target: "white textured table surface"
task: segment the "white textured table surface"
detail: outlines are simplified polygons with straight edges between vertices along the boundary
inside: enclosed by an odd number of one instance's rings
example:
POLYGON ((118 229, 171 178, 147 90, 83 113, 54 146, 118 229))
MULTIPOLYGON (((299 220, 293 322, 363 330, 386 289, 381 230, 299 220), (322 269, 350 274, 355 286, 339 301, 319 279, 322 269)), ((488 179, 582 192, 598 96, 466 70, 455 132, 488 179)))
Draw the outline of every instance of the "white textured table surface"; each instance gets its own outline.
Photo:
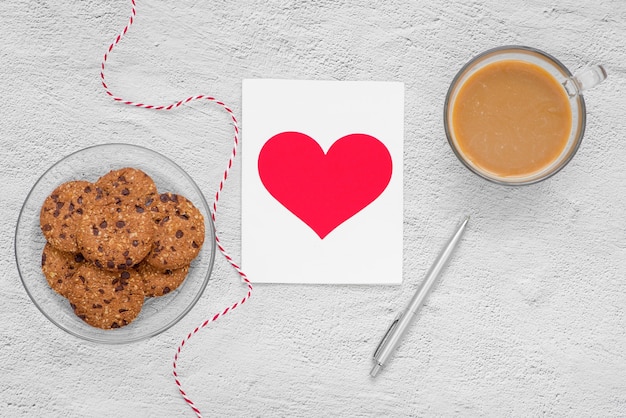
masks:
MULTIPOLYGON (((405 82, 404 223, 404 283, 399 287, 258 285, 249 302, 196 335, 183 352, 179 367, 184 387, 206 416, 399 416, 626 416, 626 4, 620 0, 594 2, 519 0, 507 1, 273 1, 215 2, 146 0, 138 3, 136 23, 110 57, 106 79, 114 93, 131 100, 165 105, 194 94, 210 94, 223 100, 240 115, 242 78, 288 78, 334 80, 385 80, 405 82), (574 161, 554 178, 522 189, 498 187, 474 176, 458 162, 445 141, 441 112, 448 84, 461 65, 478 52, 504 44, 522 44, 546 50, 574 70, 592 61, 605 64, 610 78, 585 95, 588 111, 587 134, 574 161), (375 380, 369 378, 372 351, 397 309, 408 300, 458 218, 471 213, 471 226, 441 280, 387 369, 375 380)), ((171 376, 171 361, 179 340, 203 320, 243 296, 245 289, 224 259, 218 256, 212 279, 202 299, 183 321, 156 338, 122 347, 99 346, 81 341, 53 326, 31 303, 21 284, 14 259, 13 234, 20 208, 33 183, 54 161, 85 146, 118 141, 151 147, 176 160, 202 187, 208 199, 214 194, 230 152, 232 135, 228 117, 218 106, 197 102, 166 114, 114 104, 100 87, 99 66, 106 47, 127 21, 130 9, 129 1, 87 2, 83 1, 0 2, 0 66, 2 109, 0 120, 0 192, 4 216, 0 217, 1 352, 0 416, 164 416, 194 416, 178 393, 171 376)), ((238 260, 240 239, 240 167, 235 165, 218 209, 218 229, 227 248, 238 260)))

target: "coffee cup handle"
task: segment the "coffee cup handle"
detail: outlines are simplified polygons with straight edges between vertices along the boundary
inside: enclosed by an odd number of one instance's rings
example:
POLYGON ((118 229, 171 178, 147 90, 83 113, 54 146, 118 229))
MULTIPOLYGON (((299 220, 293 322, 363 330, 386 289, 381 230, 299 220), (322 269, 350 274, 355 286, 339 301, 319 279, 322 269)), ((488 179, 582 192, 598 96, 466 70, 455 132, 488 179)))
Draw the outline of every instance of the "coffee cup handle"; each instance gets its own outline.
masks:
POLYGON ((607 74, 605 68, 601 65, 590 65, 580 70, 573 76, 567 79, 563 84, 570 97, 573 97, 580 94, 584 91, 596 86, 607 78, 607 74))

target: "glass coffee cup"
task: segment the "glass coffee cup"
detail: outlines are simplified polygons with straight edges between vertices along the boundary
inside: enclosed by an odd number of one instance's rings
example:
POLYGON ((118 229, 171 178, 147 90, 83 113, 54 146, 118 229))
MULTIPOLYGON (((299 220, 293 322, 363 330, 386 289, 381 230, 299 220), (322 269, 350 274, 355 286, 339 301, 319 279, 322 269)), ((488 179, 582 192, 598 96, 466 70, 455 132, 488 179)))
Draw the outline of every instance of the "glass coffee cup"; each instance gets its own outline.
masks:
POLYGON ((460 70, 453 80, 447 94, 444 109, 444 126, 448 141, 455 154, 464 165, 479 176, 496 183, 506 185, 520 185, 536 183, 557 173, 573 158, 583 138, 586 121, 585 101, 581 93, 606 79, 606 70, 600 65, 588 66, 574 75, 555 58, 544 52, 526 46, 504 46, 489 50, 473 58, 460 70))

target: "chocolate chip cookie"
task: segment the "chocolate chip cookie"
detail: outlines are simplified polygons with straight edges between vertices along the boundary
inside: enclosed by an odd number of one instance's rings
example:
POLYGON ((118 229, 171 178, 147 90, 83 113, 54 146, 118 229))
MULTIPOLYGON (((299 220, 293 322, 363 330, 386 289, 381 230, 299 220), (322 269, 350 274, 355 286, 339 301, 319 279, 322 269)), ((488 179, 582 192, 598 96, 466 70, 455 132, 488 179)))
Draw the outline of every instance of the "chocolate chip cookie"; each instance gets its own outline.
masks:
POLYGON ((144 299, 141 280, 138 273, 133 270, 128 270, 113 272, 101 269, 90 263, 84 263, 76 272, 77 284, 69 294, 68 299, 76 315, 92 326, 104 329, 118 328, 129 324, 138 316, 143 305, 144 299))
POLYGON ((204 217, 198 209, 185 197, 171 193, 161 193, 151 210, 156 228, 153 246, 151 251, 146 258, 146 262, 160 270, 170 269, 171 270, 181 268, 189 264, 198 254, 204 241, 205 233, 204 217))
POLYGON ((157 188, 152 178, 147 173, 135 168, 127 167, 121 169, 113 170, 102 176, 95 182, 96 187, 102 189, 108 200, 116 204, 133 202, 137 201, 145 205, 146 199, 157 195, 157 188))
POLYGON ((40 211, 40 226, 43 234, 47 241, 56 248, 62 251, 71 252, 78 252, 76 236, 76 232, 86 208, 95 197, 95 188, 90 182, 77 180, 64 183, 57 187, 45 200, 40 211))
POLYGON ((189 270, 189 266, 185 266, 177 269, 166 269, 164 270, 156 268, 146 262, 142 262, 137 267, 137 271, 141 278, 143 285, 143 289, 145 297, 155 297, 162 296, 169 293, 179 287, 185 279, 189 270))
POLYGON ((84 264, 85 258, 79 253, 72 253, 59 250, 54 247, 49 243, 45 244, 42 254, 41 263, 42 270, 50 287, 65 298, 73 288, 75 283, 75 273, 80 265, 84 264))
POLYGON ((139 263, 151 250, 156 226, 149 212, 140 203, 129 203, 131 204, 99 205, 94 205, 83 216, 80 226, 77 231, 77 240, 80 251, 86 259, 94 263, 97 267, 109 270, 126 270, 139 263))

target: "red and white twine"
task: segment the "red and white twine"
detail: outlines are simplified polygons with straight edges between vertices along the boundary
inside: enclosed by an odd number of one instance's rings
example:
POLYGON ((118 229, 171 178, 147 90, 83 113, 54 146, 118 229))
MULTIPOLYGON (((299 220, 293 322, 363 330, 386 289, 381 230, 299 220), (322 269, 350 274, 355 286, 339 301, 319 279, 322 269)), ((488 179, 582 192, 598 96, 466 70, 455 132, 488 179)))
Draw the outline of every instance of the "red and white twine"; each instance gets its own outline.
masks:
POLYGON ((189 340, 202 329, 219 318, 246 302, 251 297, 252 286, 246 275, 227 252, 221 243, 215 227, 217 206, 224 184, 227 179, 237 153, 239 142, 239 129, 237 120, 232 110, 222 102, 210 96, 204 95, 191 96, 183 100, 167 105, 153 105, 137 102, 129 101, 114 95, 109 89, 105 80, 105 67, 107 63, 108 56, 114 48, 122 39, 134 22, 136 15, 136 0, 131 0, 132 7, 128 23, 109 46, 103 57, 100 75, 102 84, 107 95, 115 101, 126 105, 153 110, 171 110, 177 108, 186 103, 198 100, 207 100, 220 106, 229 114, 234 128, 234 143, 228 163, 214 197, 211 214, 211 221, 216 231, 215 236, 217 248, 236 271, 247 286, 247 294, 240 300, 227 307, 204 321, 192 331, 186 335, 178 345, 173 361, 173 374, 175 382, 182 397, 198 417, 202 417, 200 410, 184 391, 177 370, 177 363, 182 349, 189 340))

